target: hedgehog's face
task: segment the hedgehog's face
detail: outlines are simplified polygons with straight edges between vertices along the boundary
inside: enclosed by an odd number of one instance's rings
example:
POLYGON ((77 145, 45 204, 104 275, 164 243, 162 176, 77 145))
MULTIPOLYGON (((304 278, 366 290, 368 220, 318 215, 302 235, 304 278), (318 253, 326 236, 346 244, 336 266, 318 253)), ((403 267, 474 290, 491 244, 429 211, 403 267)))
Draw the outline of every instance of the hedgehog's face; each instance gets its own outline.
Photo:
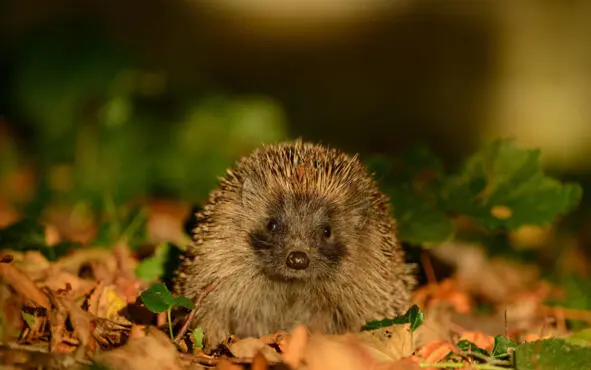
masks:
POLYGON ((271 278, 282 281, 302 281, 309 280, 330 279, 332 275, 339 267, 342 260, 348 252, 348 247, 344 231, 347 226, 342 224, 342 217, 337 217, 339 211, 334 204, 325 199, 305 194, 289 194, 278 196, 271 202, 267 208, 266 214, 249 234, 250 244, 257 258, 264 273, 271 278))

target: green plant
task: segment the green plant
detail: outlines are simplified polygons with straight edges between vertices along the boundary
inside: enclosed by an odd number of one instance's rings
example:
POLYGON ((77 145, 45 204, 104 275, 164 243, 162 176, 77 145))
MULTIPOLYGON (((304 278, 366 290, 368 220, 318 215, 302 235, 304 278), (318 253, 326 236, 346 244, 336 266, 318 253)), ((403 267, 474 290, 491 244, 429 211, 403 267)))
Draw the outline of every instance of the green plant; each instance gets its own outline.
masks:
POLYGON ((172 327, 171 314, 172 309, 176 307, 183 307, 191 310, 195 309, 195 305, 189 298, 182 296, 173 296, 171 292, 167 288, 165 284, 160 283, 152 286, 141 294, 141 298, 148 310, 155 313, 167 312, 167 316, 169 328, 169 332, 171 339, 174 339, 172 327))

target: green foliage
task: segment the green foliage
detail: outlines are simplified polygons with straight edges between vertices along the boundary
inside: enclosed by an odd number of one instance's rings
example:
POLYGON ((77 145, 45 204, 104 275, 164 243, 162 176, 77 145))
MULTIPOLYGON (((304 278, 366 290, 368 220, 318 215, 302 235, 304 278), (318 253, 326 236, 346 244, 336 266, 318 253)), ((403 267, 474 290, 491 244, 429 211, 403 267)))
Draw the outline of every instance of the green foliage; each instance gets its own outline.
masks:
POLYGON ((36 318, 33 314, 22 311, 20 311, 21 315, 21 316, 28 326, 31 328, 35 327, 36 318))
POLYGON ((192 301, 187 298, 188 297, 180 296, 174 297, 170 291, 167 288, 165 284, 160 283, 152 286, 141 294, 141 298, 145 305, 151 312, 158 313, 163 312, 175 307, 183 307, 189 309, 194 309, 195 307, 192 301))
POLYGON ((99 228, 98 234, 92 244, 94 245, 111 246, 115 245, 119 242, 124 241, 133 249, 136 248, 147 240, 147 224, 149 215, 148 210, 144 207, 117 206, 112 198, 106 197, 103 203, 102 212, 103 216, 99 228))
POLYGON ((153 256, 145 259, 140 262, 135 271, 136 276, 141 279, 147 282, 152 282, 157 279, 163 276, 165 272, 165 266, 170 248, 170 245, 167 243, 162 243, 157 246, 155 252, 153 256))
POLYGON ((182 296, 173 296, 166 286, 165 284, 160 283, 152 286, 141 294, 141 298, 148 310, 155 313, 167 312, 170 336, 173 339, 171 312, 174 307, 183 307, 189 309, 195 309, 195 305, 189 298, 182 296))
POLYGON ((38 251, 44 255, 50 261, 56 261, 59 257, 64 255, 72 250, 82 247, 79 243, 65 241, 51 246, 47 245, 45 238, 45 231, 43 226, 38 222, 31 219, 25 218, 0 230, 0 250, 28 251, 33 250, 38 251))
POLYGON ((499 335, 494 338, 494 345, 490 355, 495 358, 503 359, 509 357, 514 349, 517 347, 517 344, 511 340, 503 336, 499 335))
POLYGON ((373 321, 366 324, 362 329, 364 331, 377 329, 394 325, 410 324, 410 331, 413 332, 419 327, 421 326, 424 321, 424 314, 417 305, 412 305, 409 309, 405 314, 392 319, 386 319, 378 321, 373 321))
MULTIPOLYGON (((36 212, 49 202, 75 203, 85 199, 96 208, 107 193, 118 204, 155 193, 180 197, 188 201, 202 201, 215 184, 217 178, 236 158, 264 142, 274 142, 287 136, 283 111, 276 102, 264 96, 231 96, 213 93, 198 86, 192 91, 176 91, 165 72, 146 70, 112 42, 89 27, 81 27, 79 34, 71 34, 70 28, 56 29, 50 27, 31 35, 20 51, 14 75, 14 105, 34 136, 34 156, 39 159, 40 185, 38 201, 33 208, 36 212), (57 171, 61 180, 58 185, 55 180, 57 171)), ((0 161, 0 169, 18 161, 0 161)))
POLYGON ((591 363, 591 348, 577 345, 571 344, 562 339, 553 338, 544 340, 532 342, 520 345, 515 348, 515 370, 551 369, 560 370, 574 370, 587 369, 591 363))
MULTIPOLYGON (((583 277, 570 273, 553 280, 555 281, 553 282, 564 291, 565 295, 561 298, 548 299, 545 304, 549 306, 556 306, 582 310, 591 310, 591 281, 583 277)), ((571 329, 579 329, 587 326, 588 324, 582 321, 570 320, 566 320, 571 329)))
POLYGON ((397 218, 399 235, 402 240, 416 244, 442 241, 452 237, 454 232, 451 220, 445 213, 441 203, 442 180, 444 176, 443 165, 426 147, 418 146, 412 149, 399 161, 393 163, 390 159, 379 157, 370 158, 367 162, 368 168, 375 173, 382 188, 390 197, 397 218))
POLYGON ((204 334, 203 329, 199 327, 199 328, 194 329, 191 333, 191 334, 195 348, 203 348, 203 344, 204 334))
POLYGON ((496 336, 494 346, 491 352, 479 347, 474 343, 465 339, 458 341, 455 345, 459 352, 450 351, 445 358, 447 362, 432 364, 430 366, 445 368, 450 367, 450 368, 463 367, 467 358, 469 358, 472 365, 475 369, 500 369, 511 366, 513 357, 513 351, 517 345, 509 339, 503 336, 496 336))
POLYGON ((591 328, 587 328, 573 334, 566 338, 565 339, 568 343, 583 346, 591 347, 591 328))
POLYGON ((391 199, 397 220, 401 239, 411 243, 427 245, 449 239, 457 235, 451 219, 459 215, 470 217, 478 224, 491 231, 503 231, 512 230, 524 225, 542 225, 552 223, 559 216, 571 211, 581 199, 583 189, 577 184, 564 184, 544 174, 539 159, 539 150, 518 148, 511 140, 496 140, 486 145, 467 160, 458 173, 446 174, 440 161, 424 147, 417 147, 407 153, 399 164, 375 157, 368 162, 368 167, 376 172, 378 180, 391 199))
POLYGON ((479 347, 474 343, 468 340, 463 339, 465 340, 461 340, 456 343, 456 347, 462 351, 468 353, 479 354, 483 356, 490 356, 490 354, 485 350, 479 347))
POLYGON ((539 159, 540 151, 520 148, 509 140, 497 140, 485 146, 477 153, 468 159, 461 172, 447 180, 443 195, 450 211, 471 216, 488 229, 515 229, 524 225, 540 225, 552 223, 556 216, 569 212, 580 200, 583 191, 580 186, 575 184, 563 184, 556 180, 545 175, 541 167, 539 159), (506 217, 494 214, 494 207, 505 207, 509 212, 506 217))

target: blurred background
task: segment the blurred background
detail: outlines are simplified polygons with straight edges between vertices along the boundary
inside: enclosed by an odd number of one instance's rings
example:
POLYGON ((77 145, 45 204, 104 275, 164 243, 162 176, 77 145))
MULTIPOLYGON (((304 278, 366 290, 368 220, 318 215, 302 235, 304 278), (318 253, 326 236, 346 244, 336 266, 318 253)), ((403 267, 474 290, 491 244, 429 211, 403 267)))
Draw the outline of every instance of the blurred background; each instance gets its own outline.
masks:
POLYGON ((219 176, 239 156, 264 143, 295 137, 318 141, 366 156, 376 154, 395 156, 415 143, 425 143, 452 168, 486 141, 498 137, 514 137, 520 145, 541 148, 544 166, 553 173, 588 184, 591 171, 591 103, 591 1, 577 0, 559 2, 543 0, 506 1, 364 0, 166 0, 117 2, 61 0, 46 2, 31 0, 2 0, 0 7, 0 195, 34 213, 49 202, 98 204, 108 195, 117 201, 146 196, 163 196, 201 203, 219 176))

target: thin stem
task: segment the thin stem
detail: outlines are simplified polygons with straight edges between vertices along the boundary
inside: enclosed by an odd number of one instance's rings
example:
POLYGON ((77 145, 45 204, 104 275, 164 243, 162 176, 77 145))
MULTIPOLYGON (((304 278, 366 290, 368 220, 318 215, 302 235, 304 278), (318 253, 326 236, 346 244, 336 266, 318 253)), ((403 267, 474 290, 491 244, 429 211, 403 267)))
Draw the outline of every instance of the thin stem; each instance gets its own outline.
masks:
POLYGON ((167 313, 169 329, 170 336, 171 340, 174 340, 174 338, 172 326, 171 316, 172 306, 168 308, 167 313))
MULTIPOLYGON (((422 362, 418 365, 421 367, 425 367, 446 368, 462 368, 467 365, 464 363, 422 363, 422 362)), ((473 369, 486 370, 507 370, 507 368, 493 365, 489 364, 469 364, 473 369)))

